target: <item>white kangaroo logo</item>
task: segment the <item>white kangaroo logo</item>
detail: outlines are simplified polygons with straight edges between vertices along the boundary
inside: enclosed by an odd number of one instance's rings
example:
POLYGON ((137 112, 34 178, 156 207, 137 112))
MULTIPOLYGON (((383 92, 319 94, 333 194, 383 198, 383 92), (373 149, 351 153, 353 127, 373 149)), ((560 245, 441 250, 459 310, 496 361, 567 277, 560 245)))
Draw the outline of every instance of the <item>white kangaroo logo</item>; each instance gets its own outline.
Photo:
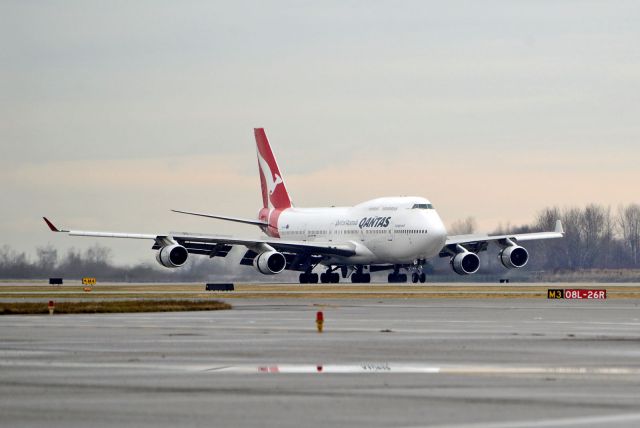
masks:
POLYGON ((272 195, 278 185, 283 182, 282 178, 277 174, 275 174, 275 180, 274 175, 271 170, 268 164, 262 157, 258 151, 258 161, 264 177, 266 181, 268 191, 270 196, 272 195))

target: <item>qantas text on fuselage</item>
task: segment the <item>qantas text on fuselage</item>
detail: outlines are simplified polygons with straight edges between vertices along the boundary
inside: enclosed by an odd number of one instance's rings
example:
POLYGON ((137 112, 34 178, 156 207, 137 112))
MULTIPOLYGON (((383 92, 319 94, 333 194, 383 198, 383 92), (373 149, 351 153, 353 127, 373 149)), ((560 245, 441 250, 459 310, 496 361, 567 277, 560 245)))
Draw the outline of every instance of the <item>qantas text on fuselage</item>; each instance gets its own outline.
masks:
POLYGON ((250 265, 265 275, 279 274, 285 270, 298 271, 300 283, 339 282, 341 277, 356 283, 369 282, 371 272, 388 270, 388 282, 407 282, 409 272, 412 282, 424 282, 426 278, 423 268, 426 260, 437 256, 449 258, 453 271, 461 275, 469 275, 478 271, 480 264, 478 253, 486 250, 491 241, 499 247, 498 257, 506 269, 516 269, 525 266, 530 256, 521 243, 532 240, 558 238, 563 236, 562 224, 558 221, 554 231, 532 233, 496 235, 479 234, 448 236, 442 221, 430 201, 422 197, 391 196, 374 199, 349 207, 302 208, 293 205, 282 174, 263 129, 257 127, 254 131, 263 204, 256 220, 212 214, 173 210, 181 213, 257 226, 266 234, 265 238, 249 239, 211 234, 165 233, 154 234, 65 230, 59 229, 45 218, 47 224, 53 232, 64 232, 74 236, 128 238, 152 240, 157 260, 163 267, 176 268, 183 266, 191 255, 203 255, 211 258, 227 256, 233 247, 245 248, 240 265, 250 265))

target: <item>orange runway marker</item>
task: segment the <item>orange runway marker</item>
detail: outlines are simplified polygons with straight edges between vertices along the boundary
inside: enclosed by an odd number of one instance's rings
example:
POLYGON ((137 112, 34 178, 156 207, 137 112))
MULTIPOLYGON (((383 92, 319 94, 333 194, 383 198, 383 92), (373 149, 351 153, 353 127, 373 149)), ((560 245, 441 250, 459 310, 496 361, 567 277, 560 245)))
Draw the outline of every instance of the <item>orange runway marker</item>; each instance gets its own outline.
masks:
POLYGON ((318 311, 316 315, 316 321, 317 329, 319 333, 322 333, 323 329, 324 318, 323 313, 322 311, 318 311))

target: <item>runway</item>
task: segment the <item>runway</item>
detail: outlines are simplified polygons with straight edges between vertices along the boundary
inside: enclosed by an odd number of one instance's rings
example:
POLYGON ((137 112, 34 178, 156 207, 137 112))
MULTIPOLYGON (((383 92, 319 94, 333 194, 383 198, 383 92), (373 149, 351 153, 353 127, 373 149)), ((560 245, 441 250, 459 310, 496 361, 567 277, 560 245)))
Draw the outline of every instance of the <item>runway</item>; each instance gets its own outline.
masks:
POLYGON ((260 426, 453 427, 637 426, 640 422, 640 300, 615 299, 606 301, 526 299, 371 299, 320 299, 300 297, 293 299, 271 298, 234 298, 232 311, 141 314, 39 316, 3 316, 0 320, 0 410, 4 426, 66 427, 95 426, 260 426), (317 333, 314 320, 317 310, 325 313, 324 333, 317 333))
POLYGON ((222 297, 229 299, 332 299, 404 299, 437 298, 475 299, 484 298, 492 299, 501 298, 546 298, 548 288, 563 289, 606 289, 608 299, 640 299, 640 285, 636 283, 534 283, 502 284, 483 283, 371 284, 353 284, 349 283, 331 284, 251 284, 245 283, 235 284, 235 290, 231 292, 221 292, 205 291, 205 284, 158 284, 100 283, 86 291, 81 284, 71 282, 61 286, 51 286, 31 281, 23 283, 0 283, 0 302, 21 300, 38 301, 73 299, 154 299, 216 299, 222 297))

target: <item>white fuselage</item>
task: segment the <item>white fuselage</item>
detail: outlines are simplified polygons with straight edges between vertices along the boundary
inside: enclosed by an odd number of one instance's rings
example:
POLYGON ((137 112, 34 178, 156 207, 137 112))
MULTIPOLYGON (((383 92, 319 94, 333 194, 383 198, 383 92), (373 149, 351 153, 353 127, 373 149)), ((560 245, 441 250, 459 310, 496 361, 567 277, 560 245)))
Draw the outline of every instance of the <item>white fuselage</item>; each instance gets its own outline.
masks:
POLYGON ((277 228, 281 239, 292 241, 350 243, 356 248, 356 255, 348 258, 336 257, 323 261, 322 264, 407 264, 419 259, 427 259, 437 255, 446 242, 446 230, 439 216, 428 200, 420 197, 388 197, 371 200, 352 207, 308 208, 289 208, 281 212, 277 221, 277 228))

